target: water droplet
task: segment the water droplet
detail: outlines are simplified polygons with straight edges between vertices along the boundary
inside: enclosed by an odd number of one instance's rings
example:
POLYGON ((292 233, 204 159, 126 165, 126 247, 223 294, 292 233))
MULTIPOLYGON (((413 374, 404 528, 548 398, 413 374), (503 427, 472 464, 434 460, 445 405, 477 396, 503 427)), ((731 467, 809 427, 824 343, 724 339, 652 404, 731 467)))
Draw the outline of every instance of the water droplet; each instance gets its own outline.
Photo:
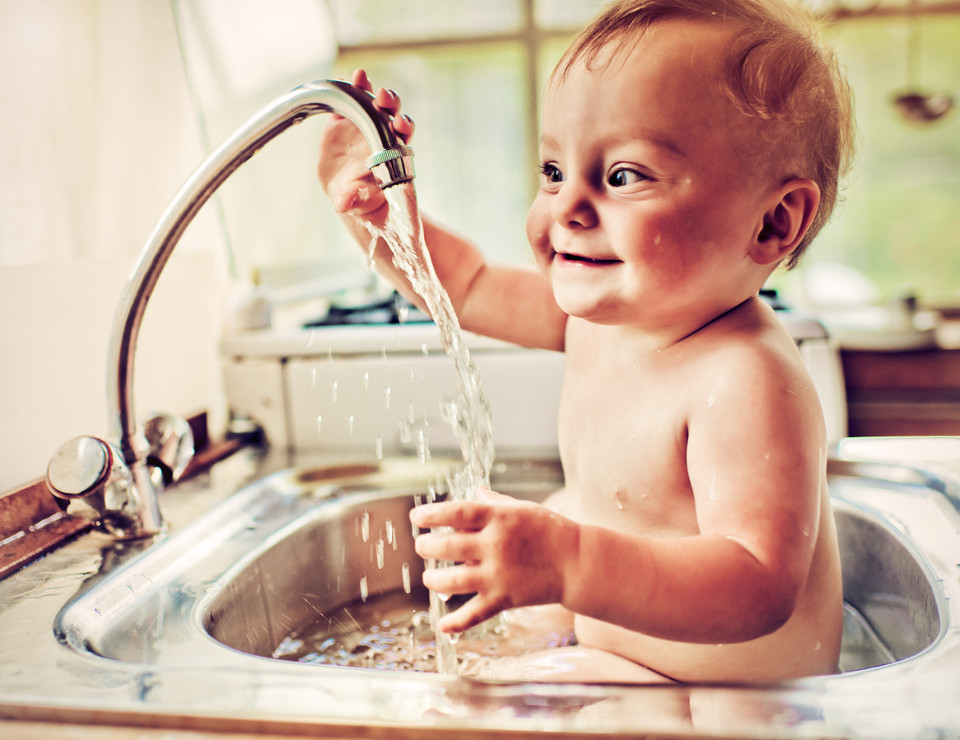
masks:
POLYGON ((406 422, 399 422, 398 426, 399 428, 399 439, 402 444, 409 444, 411 437, 412 429, 410 424, 406 422))
POLYGON ((369 383, 370 379, 368 371, 362 374, 361 381, 362 389, 364 393, 368 392, 369 388, 369 383))
POLYGON ((409 306, 403 304, 397 306, 397 312, 399 323, 404 324, 407 322, 409 315, 409 306))
POLYGON ((384 389, 384 397, 385 409, 388 410, 391 408, 391 389, 389 386, 384 389))
POLYGON ((311 370, 311 388, 315 389, 317 384, 317 367, 312 367, 311 370))
POLYGON ((339 386, 338 381, 333 381, 331 385, 331 399, 332 403, 336 403, 338 398, 338 388, 339 386))
POLYGON ((385 527, 386 537, 388 543, 392 543, 394 541, 395 533, 395 529, 392 520, 388 519, 385 523, 385 527))
POLYGON ((418 459, 421 463, 425 463, 430 460, 430 448, 422 429, 418 431, 417 450, 418 459))
POLYGON ((322 433, 322 416, 318 415, 316 419, 316 429, 318 434, 322 433))
POLYGON ((368 597, 368 587, 366 574, 360 577, 360 594, 362 602, 366 602, 368 597))
POLYGON ((352 414, 347 417, 348 435, 352 436, 354 431, 354 415, 352 414))
POLYGON ((401 570, 403 589, 405 593, 410 594, 411 592, 411 587, 410 568, 408 562, 404 562, 401 566, 401 570))
POLYGON ((381 436, 377 435, 375 442, 375 451, 376 459, 379 461, 383 460, 384 453, 383 452, 383 444, 381 436))
POLYGON ((622 489, 617 489, 614 495, 614 499, 616 507, 619 511, 624 511, 625 507, 624 502, 625 494, 622 489))
POLYGON ((421 346, 421 351, 424 356, 428 356, 429 354, 429 350, 427 344, 423 343, 421 346))
POLYGON ((382 538, 378 538, 376 545, 376 561, 378 569, 383 569, 384 565, 384 541, 382 538))
POLYGON ((369 540, 370 526, 370 516, 369 512, 365 511, 361 514, 360 521, 360 527, 361 539, 364 543, 369 540))

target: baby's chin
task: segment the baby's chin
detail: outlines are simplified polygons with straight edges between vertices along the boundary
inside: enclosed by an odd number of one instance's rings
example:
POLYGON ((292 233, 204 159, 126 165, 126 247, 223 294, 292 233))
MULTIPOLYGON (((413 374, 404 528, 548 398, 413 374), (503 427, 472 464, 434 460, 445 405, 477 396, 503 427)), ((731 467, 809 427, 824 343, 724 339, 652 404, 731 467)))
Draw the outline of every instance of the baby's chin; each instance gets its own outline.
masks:
POLYGON ((571 317, 599 324, 610 324, 621 323, 614 318, 612 302, 605 298, 598 298, 595 291, 591 291, 554 285, 554 297, 557 304, 564 313, 571 317))

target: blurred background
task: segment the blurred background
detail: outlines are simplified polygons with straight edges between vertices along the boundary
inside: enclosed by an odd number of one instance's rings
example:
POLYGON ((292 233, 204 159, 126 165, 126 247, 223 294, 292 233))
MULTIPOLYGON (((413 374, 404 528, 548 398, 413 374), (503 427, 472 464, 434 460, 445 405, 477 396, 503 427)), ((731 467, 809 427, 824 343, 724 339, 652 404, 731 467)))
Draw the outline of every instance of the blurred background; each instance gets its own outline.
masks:
MULTIPOLYGON (((396 89, 416 123, 417 188, 422 208, 476 240, 491 258, 528 262, 524 218, 536 186, 539 94, 562 49, 603 4, 592 0, 132 0, 0 0, 0 491, 42 474, 50 453, 65 439, 78 434, 105 433, 105 358, 114 309, 136 257, 165 206, 207 154, 263 106, 297 84, 325 77, 348 78, 355 67, 365 66, 375 84, 396 89)), ((844 185, 837 211, 796 272, 777 275, 771 283, 789 301, 831 315, 855 306, 933 308, 948 316, 960 305, 960 123, 951 101, 960 87, 960 3, 901 0, 815 0, 856 94, 859 135, 857 164, 844 185)), ((348 241, 315 180, 316 143, 324 117, 318 115, 278 138, 228 182, 190 227, 157 288, 144 324, 137 361, 137 394, 141 415, 158 408, 184 414, 207 407, 216 419, 221 380, 216 347, 232 294, 256 283, 276 296, 355 289, 373 281, 360 252, 348 241)))

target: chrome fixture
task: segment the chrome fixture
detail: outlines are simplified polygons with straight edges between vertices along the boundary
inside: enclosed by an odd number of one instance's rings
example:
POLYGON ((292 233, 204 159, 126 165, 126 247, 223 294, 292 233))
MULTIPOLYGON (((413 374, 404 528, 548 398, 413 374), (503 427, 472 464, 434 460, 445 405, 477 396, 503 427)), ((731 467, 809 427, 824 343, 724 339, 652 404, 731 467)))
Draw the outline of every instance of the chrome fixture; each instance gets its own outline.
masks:
POLYGON ((137 427, 133 401, 134 352, 144 311, 159 277, 182 234, 203 205, 228 177, 270 140, 289 127, 319 113, 334 113, 352 121, 360 130, 373 153, 366 163, 383 189, 413 179, 412 148, 403 145, 391 127, 390 117, 375 106, 372 95, 340 80, 315 81, 296 88, 264 108, 211 154, 180 190, 161 217, 147 241, 115 315, 108 358, 108 418, 119 441, 116 447, 95 437, 80 437, 65 444, 55 453, 47 471, 47 484, 64 509, 95 521, 100 528, 122 538, 148 537, 164 529, 157 498, 163 486, 175 481, 193 454, 193 438, 184 422, 167 417, 149 421, 144 432, 137 427))

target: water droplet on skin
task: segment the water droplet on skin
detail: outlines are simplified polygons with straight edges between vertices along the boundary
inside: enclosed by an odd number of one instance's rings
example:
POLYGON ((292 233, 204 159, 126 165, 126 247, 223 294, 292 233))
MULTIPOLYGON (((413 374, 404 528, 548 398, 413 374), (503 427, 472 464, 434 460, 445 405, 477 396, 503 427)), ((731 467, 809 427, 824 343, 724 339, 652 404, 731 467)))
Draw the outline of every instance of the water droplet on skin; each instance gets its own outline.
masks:
POLYGON ((707 399, 706 406, 709 409, 714 407, 715 401, 713 397, 712 396, 707 399))
POLYGON ((716 491, 716 469, 714 467, 713 476, 709 485, 708 492, 708 498, 713 501, 721 501, 722 499, 721 495, 716 491))
POLYGON ((614 495, 614 499, 616 507, 619 511, 624 511, 625 507, 624 503, 625 495, 624 491, 621 489, 617 489, 614 495))
POLYGON ((820 651, 822 646, 820 641, 816 641, 814 648, 814 652, 818 652, 820 651))
POLYGON ((659 232, 654 238, 654 243, 655 245, 659 245, 662 240, 662 236, 659 232))

